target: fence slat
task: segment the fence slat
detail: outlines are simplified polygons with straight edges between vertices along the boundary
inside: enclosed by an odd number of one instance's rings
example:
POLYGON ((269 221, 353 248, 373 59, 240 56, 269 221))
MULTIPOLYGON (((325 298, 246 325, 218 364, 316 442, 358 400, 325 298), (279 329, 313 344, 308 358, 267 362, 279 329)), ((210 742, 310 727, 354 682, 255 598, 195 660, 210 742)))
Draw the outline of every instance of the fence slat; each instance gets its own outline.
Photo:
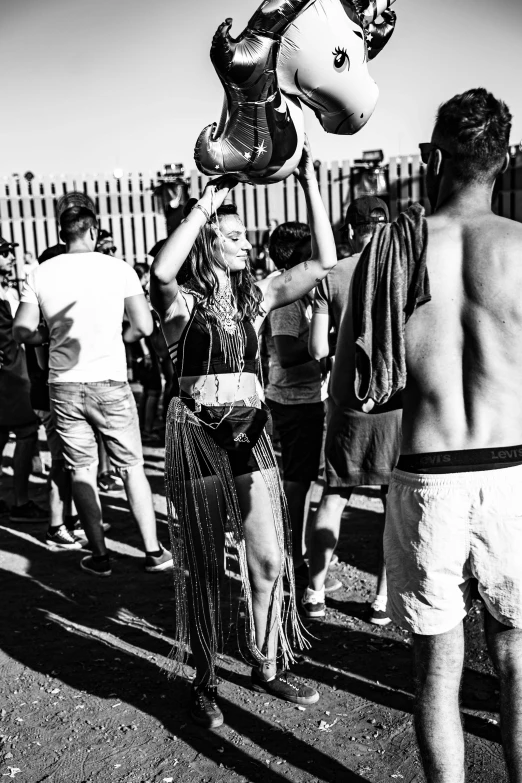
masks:
MULTIPOLYGON (((158 240, 166 236, 165 218, 158 211, 152 195, 152 189, 158 180, 158 172, 143 172, 115 180, 113 176, 62 174, 37 177, 29 184, 24 178, 6 177, 0 180, 0 234, 19 245, 16 251, 18 277, 22 277, 24 252, 31 252, 35 258, 47 247, 59 242, 56 209, 57 200, 68 191, 79 190, 88 194, 95 202, 101 226, 112 232, 119 253, 130 263, 143 262, 148 252, 158 240)), ((240 182, 230 195, 246 225, 255 250, 259 250, 264 232, 273 218, 279 223, 289 220, 306 221, 305 203, 301 189, 293 176, 284 181, 269 185, 250 186, 240 182)), ((424 170, 419 157, 415 156, 390 159, 388 169, 390 214, 393 219, 413 202, 420 201, 429 210, 424 180, 424 170)), ((335 229, 342 223, 350 198, 351 161, 320 163, 318 178, 323 199, 335 229)), ((522 222, 522 154, 513 147, 510 167, 502 177, 499 189, 497 208, 499 214, 522 222)), ((194 170, 189 175, 191 195, 199 198, 209 178, 194 170)))

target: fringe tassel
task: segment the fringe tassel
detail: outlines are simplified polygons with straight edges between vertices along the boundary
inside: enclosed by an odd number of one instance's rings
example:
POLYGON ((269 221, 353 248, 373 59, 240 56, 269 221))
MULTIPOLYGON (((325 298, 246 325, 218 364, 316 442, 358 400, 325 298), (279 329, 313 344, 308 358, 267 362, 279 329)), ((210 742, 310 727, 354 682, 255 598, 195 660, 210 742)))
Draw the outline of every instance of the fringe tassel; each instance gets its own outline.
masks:
MULTIPOLYGON (((196 417, 179 398, 173 398, 168 409, 165 461, 165 482, 169 525, 172 547, 176 621, 175 644, 170 656, 170 673, 177 674, 184 670, 189 650, 189 611, 194 612, 199 639, 209 639, 208 657, 211 676, 215 674, 216 657, 223 645, 223 633, 219 584, 219 561, 223 562, 225 552, 216 550, 208 500, 211 479, 217 492, 223 492, 224 508, 220 521, 223 531, 232 535, 237 549, 246 613, 246 642, 251 654, 260 665, 269 659, 257 648, 243 524, 234 482, 227 453, 217 445, 196 417), (209 605, 212 618, 217 618, 210 628, 203 629, 196 605, 189 607, 189 592, 187 588, 187 577, 191 584, 192 594, 209 605), (205 541, 200 557, 203 563, 204 577, 199 578, 196 568, 196 548, 200 548, 205 541), (200 463, 202 453, 211 475, 204 480, 200 463), (193 520, 189 520, 189 508, 193 509, 193 520), (198 533, 199 541, 194 541, 194 529, 198 533)), ((285 667, 293 660, 291 640, 301 648, 310 647, 297 613, 291 549, 291 537, 288 513, 275 458, 268 438, 264 433, 253 450, 269 493, 282 563, 272 594, 272 610, 277 614, 268 618, 267 628, 277 621, 280 653, 285 667), (290 586, 290 598, 286 606, 279 599, 282 594, 282 580, 285 573, 290 586)))

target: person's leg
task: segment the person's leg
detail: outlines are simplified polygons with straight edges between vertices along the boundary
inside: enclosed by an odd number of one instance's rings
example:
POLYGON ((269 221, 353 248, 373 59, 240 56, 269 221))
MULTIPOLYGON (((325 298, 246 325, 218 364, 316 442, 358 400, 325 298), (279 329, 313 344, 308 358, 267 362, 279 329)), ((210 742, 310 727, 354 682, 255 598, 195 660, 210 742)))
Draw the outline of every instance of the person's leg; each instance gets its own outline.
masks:
POLYGON ((296 569, 304 563, 303 548, 302 544, 304 521, 304 514, 306 499, 310 486, 310 482, 291 481, 284 479, 284 489, 287 500, 292 532, 292 553, 294 565, 296 569))
POLYGON ((75 468, 72 472, 72 492, 83 529, 87 537, 93 555, 98 557, 107 556, 107 551, 102 523, 102 511, 97 486, 97 477, 96 462, 88 467, 75 468))
POLYGON ((309 559, 309 588, 315 591, 323 590, 325 581, 332 556, 337 545, 340 532, 340 526, 342 514, 352 492, 352 488, 332 488, 325 491, 311 527, 309 559))
POLYGON ((142 464, 138 464, 126 469, 120 469, 119 472, 123 480, 130 508, 140 532, 146 553, 159 552, 160 548, 157 536, 156 519, 151 489, 142 464))
POLYGON ((266 679, 275 676, 278 640, 278 630, 276 621, 278 616, 277 606, 273 606, 273 601, 280 602, 281 596, 273 596, 274 585, 279 575, 282 566, 280 545, 278 541, 269 491, 261 473, 257 471, 236 477, 236 487, 244 526, 246 550, 252 593, 253 614, 257 647, 271 662, 259 667, 266 679))
POLYGON ((70 494, 70 477, 64 468, 63 463, 52 461, 49 477, 49 530, 57 529, 63 525, 67 501, 70 494))
POLYGON ((459 708, 459 690, 463 666, 464 650, 463 623, 459 624, 448 632, 432 636, 422 636, 415 633, 413 639, 417 686, 417 695, 415 721, 417 735, 424 770, 428 783, 463 783, 465 778, 464 759, 464 741, 459 708))
POLYGON ((195 684, 203 687, 211 683, 212 650, 217 640, 215 635, 219 626, 218 608, 220 604, 219 594, 224 575, 225 553, 225 541, 224 526, 226 519, 226 512, 221 484, 215 475, 186 483, 186 519, 190 528, 184 535, 187 551, 187 566, 190 576, 188 581, 190 644, 192 653, 193 665, 196 670, 195 684))
POLYGON ((144 401, 143 416, 141 423, 144 435, 151 436, 153 431, 159 406, 160 392, 152 389, 143 390, 144 401))
POLYGON ((111 464, 106 450, 102 439, 96 431, 96 436, 98 452, 98 468, 97 473, 99 477, 110 473, 111 469, 111 464))
POLYGON ((92 426, 99 434, 108 457, 123 481, 129 505, 142 537, 146 553, 152 554, 161 552, 156 529, 156 519, 150 486, 146 476, 143 464, 143 455, 136 404, 131 390, 127 383, 112 383, 105 386, 90 385, 86 388, 88 419, 92 426))
POLYGON ((500 681, 500 706, 501 728, 504 752, 508 769, 510 783, 522 783, 522 629, 510 628, 500 623, 485 608, 485 621, 486 637, 489 651, 500 681))
POLYGON ((388 485, 381 485, 381 497, 383 505, 384 516, 383 517, 382 530, 379 542, 379 556, 378 577, 376 593, 376 598, 379 598, 384 601, 386 600, 387 592, 387 581, 384 554, 384 543, 383 539, 384 533, 384 522, 386 514, 386 508, 388 489, 388 485))
POLYGON ((21 438, 17 434, 13 459, 13 480, 14 506, 22 506, 29 502, 29 497, 28 493, 29 487, 29 480, 32 468, 32 461, 38 437, 37 430, 21 438))
POLYGON ((292 531, 292 554, 295 569, 304 566, 303 543, 304 515, 307 495, 312 481, 317 480, 323 436, 324 414, 323 403, 290 404, 286 405, 270 402, 274 423, 280 438, 283 470, 284 488, 288 506, 292 531))

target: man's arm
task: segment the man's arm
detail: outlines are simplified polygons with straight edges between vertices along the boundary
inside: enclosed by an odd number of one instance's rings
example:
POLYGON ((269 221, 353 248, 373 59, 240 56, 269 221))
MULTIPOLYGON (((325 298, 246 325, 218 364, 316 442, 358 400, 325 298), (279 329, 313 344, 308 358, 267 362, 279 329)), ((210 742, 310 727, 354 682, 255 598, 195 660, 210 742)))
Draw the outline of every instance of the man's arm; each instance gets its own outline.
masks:
POLYGON ((13 325, 13 339, 19 343, 25 343, 36 346, 48 343, 49 339, 49 333, 47 327, 41 323, 40 309, 37 304, 22 302, 17 310, 13 325))
POLYGON ((125 298, 125 309, 129 323, 125 328, 123 334, 123 339, 125 343, 132 343, 150 335, 153 330, 153 320, 149 305, 144 294, 138 294, 125 298))
POLYGON ((330 318, 328 314, 314 312, 310 326, 308 351, 310 355, 316 360, 320 360, 329 356, 331 352, 329 336, 330 332, 330 318))
POLYGON ((300 365, 310 362, 312 359, 308 350, 308 346, 303 341, 296 337, 289 335, 279 335, 273 337, 275 348, 280 366, 284 369, 288 369, 300 365))
POLYGON ((317 287, 315 291, 312 319, 310 325, 308 348, 310 355, 317 360, 320 360, 327 357, 331 354, 331 349, 329 336, 330 332, 330 319, 327 277, 317 287))

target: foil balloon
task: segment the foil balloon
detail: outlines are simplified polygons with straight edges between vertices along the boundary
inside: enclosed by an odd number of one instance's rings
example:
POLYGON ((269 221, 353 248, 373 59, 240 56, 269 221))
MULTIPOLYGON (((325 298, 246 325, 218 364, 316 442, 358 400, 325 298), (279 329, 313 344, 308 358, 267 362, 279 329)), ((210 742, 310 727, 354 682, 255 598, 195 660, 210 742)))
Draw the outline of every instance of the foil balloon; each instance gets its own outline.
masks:
POLYGON ((278 79, 280 87, 286 95, 293 95, 312 108, 326 131, 335 134, 354 134, 366 124, 375 109, 379 91, 368 70, 368 61, 381 50, 392 34, 395 24, 395 13, 382 9, 387 16, 382 25, 375 25, 375 19, 380 10, 376 1, 364 3, 359 0, 318 0, 294 21, 283 38, 278 65, 278 79), (316 45, 311 49, 312 40, 316 45))
POLYGON ((235 40, 230 35, 232 20, 228 19, 218 28, 211 46, 211 60, 226 92, 221 121, 204 129, 196 142, 195 158, 198 169, 207 174, 233 173, 240 180, 269 183, 284 179, 294 170, 300 159, 304 142, 304 122, 300 101, 313 108, 325 131, 342 134, 354 134, 367 122, 376 105, 379 90, 367 71, 367 62, 381 50, 393 32, 396 16, 387 9, 395 0, 264 0, 241 35, 235 40), (380 25, 375 22, 380 15, 383 20, 380 25))

